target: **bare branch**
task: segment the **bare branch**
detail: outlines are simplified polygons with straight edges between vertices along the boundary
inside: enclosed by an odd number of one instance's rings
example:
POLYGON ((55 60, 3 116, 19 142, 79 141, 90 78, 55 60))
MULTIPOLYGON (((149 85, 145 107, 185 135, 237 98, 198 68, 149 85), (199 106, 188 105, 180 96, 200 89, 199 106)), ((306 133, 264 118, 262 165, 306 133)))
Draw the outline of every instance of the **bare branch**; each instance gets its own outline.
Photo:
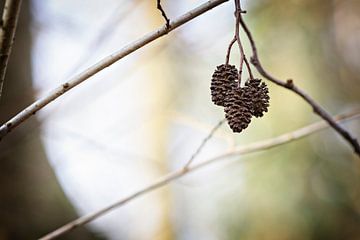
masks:
POLYGON ((313 109, 313 111, 323 119, 336 131, 352 146, 356 154, 360 157, 360 146, 356 138, 353 137, 349 132, 334 121, 329 113, 319 104, 313 99, 304 91, 296 86, 292 80, 283 81, 274 77, 270 74, 263 68, 258 56, 258 53, 255 42, 249 29, 240 14, 240 21, 241 25, 245 32, 249 40, 252 49, 253 55, 251 58, 251 62, 256 68, 261 75, 265 78, 278 85, 288 89, 292 91, 304 99, 313 109))
POLYGON ((157 0, 157 8, 161 13, 163 17, 164 18, 166 23, 166 27, 169 28, 170 26, 170 20, 167 16, 163 8, 162 9, 161 0, 157 0))
POLYGON ((6 0, 3 12, 1 21, 0 36, 0 98, 1 100, 3 86, 5 78, 6 71, 14 40, 20 9, 22 0, 6 0))
MULTIPOLYGON (((277 137, 253 143, 246 146, 234 149, 200 163, 198 163, 188 168, 182 168, 166 175, 138 191, 100 210, 85 216, 79 218, 63 226, 39 239, 42 240, 49 240, 54 239, 67 233, 98 218, 107 213, 147 193, 157 189, 189 173, 232 156, 237 156, 265 150, 267 149, 276 147, 305 137, 328 127, 330 126, 323 121, 318 122, 299 129, 295 131, 284 134, 277 137)), ((345 114, 333 117, 337 121, 342 121, 360 117, 360 109, 358 109, 345 114)))
POLYGON ((227 119, 223 119, 217 123, 212 129, 209 133, 203 140, 199 146, 194 153, 186 163, 184 166, 185 169, 189 167, 190 165, 201 151, 205 145, 212 137, 216 131, 226 120, 227 119))
POLYGON ((188 12, 171 22, 169 28, 164 26, 127 45, 120 50, 106 57, 84 71, 69 80, 53 90, 45 96, 39 99, 23 110, 7 122, 0 127, 0 140, 11 131, 33 115, 38 111, 68 91, 99 72, 109 66, 146 45, 170 32, 193 19, 219 5, 229 0, 211 0, 188 12))

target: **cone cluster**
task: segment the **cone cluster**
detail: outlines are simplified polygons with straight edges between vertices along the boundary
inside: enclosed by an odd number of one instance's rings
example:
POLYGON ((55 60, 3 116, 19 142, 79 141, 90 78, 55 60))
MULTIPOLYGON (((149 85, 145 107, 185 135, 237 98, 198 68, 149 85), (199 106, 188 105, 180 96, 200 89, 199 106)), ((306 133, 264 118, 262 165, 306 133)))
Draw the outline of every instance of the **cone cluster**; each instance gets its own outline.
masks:
POLYGON ((211 85, 210 90, 211 88, 212 101, 217 105, 224 106, 225 116, 230 127, 234 132, 240 132, 246 128, 247 128, 251 121, 252 117, 262 117, 264 113, 268 111, 269 103, 269 92, 266 84, 259 79, 251 79, 246 82, 244 87, 238 87, 238 72, 235 66, 223 64, 217 67, 212 77, 211 85))

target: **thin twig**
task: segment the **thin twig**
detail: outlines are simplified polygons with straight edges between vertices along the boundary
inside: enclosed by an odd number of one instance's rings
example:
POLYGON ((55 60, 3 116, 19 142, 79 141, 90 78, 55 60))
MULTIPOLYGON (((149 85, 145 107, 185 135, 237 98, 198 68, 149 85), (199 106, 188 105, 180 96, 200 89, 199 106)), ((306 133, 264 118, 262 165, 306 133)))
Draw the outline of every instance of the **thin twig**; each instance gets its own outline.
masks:
POLYGON ((189 168, 190 165, 198 155, 201 151, 207 142, 211 139, 214 134, 219 128, 226 120, 227 119, 223 119, 217 123, 212 129, 206 137, 204 138, 199 146, 189 159, 184 166, 185 169, 189 168))
POLYGON ((249 74, 249 78, 252 79, 254 79, 251 68, 246 56, 244 54, 244 61, 247 68, 249 74))
POLYGON ((245 55, 241 41, 239 33, 239 29, 240 21, 239 21, 241 14, 240 0, 235 0, 235 15, 236 19, 235 28, 235 33, 236 41, 237 41, 240 53, 240 61, 239 68, 238 83, 238 87, 240 87, 242 74, 243 68, 243 64, 245 56, 245 55))
POLYGON ((14 40, 20 9, 22 0, 6 0, 3 12, 1 21, 0 36, 0 98, 1 100, 3 86, 5 78, 6 71, 14 40))
POLYGON ((99 72, 109 66, 146 45, 170 32, 193 19, 219 5, 229 0, 211 0, 188 12, 171 22, 169 28, 164 26, 129 44, 120 50, 106 57, 76 76, 53 90, 45 96, 39 99, 16 115, 0 127, 0 140, 11 131, 33 115, 38 111, 68 91, 99 72))
POLYGON ((304 99, 313 109, 313 111, 323 119, 336 131, 352 146, 356 154, 360 157, 360 146, 356 138, 355 138, 345 129, 335 122, 329 113, 319 104, 313 99, 304 91, 295 85, 292 80, 283 81, 274 77, 270 74, 263 68, 258 56, 258 53, 254 39, 249 29, 240 14, 240 21, 241 25, 245 32, 249 40, 252 50, 253 54, 251 58, 251 62, 256 68, 261 75, 265 78, 278 85, 288 89, 292 91, 304 99))
MULTIPOLYGON (((79 218, 61 227, 39 239, 41 240, 49 240, 54 239, 67 233, 98 218, 107 213, 147 193, 157 189, 165 185, 194 171, 232 156, 238 156, 261 151, 279 146, 305 137, 328 127, 330 126, 323 121, 318 122, 288 133, 283 134, 277 137, 257 142, 241 147, 239 147, 207 160, 196 164, 188 168, 182 168, 168 174, 156 181, 126 197, 102 209, 88 215, 79 218)), ((351 119, 360 117, 360 109, 344 114, 333 117, 337 121, 349 120, 351 119)))
POLYGON ((125 5, 123 2, 119 2, 117 6, 113 9, 111 13, 105 20, 100 29, 96 32, 95 36, 91 39, 89 44, 87 45, 86 50, 78 59, 75 64, 71 66, 71 67, 68 71, 68 75, 66 76, 72 75, 77 72, 79 68, 83 66, 83 64, 93 57, 98 50, 106 43, 110 36, 113 36, 116 31, 123 21, 127 19, 127 16, 136 11, 139 6, 141 5, 141 1, 131 1, 125 5))
POLYGON ((236 41, 237 39, 235 35, 234 37, 231 41, 228 47, 226 56, 225 65, 228 65, 229 63, 231 50, 233 45, 236 41))
POLYGON ((162 9, 161 0, 157 0, 157 8, 161 13, 166 22, 166 27, 169 28, 170 28, 170 20, 167 16, 163 8, 162 9))
POLYGON ((253 79, 253 75, 251 70, 250 65, 247 59, 241 42, 240 35, 240 22, 241 14, 246 12, 244 11, 242 11, 241 6, 240 0, 235 0, 235 16, 236 20, 235 27, 235 37, 239 47, 240 55, 240 60, 238 81, 238 85, 240 88, 242 74, 243 68, 243 63, 245 62, 250 79, 253 79))

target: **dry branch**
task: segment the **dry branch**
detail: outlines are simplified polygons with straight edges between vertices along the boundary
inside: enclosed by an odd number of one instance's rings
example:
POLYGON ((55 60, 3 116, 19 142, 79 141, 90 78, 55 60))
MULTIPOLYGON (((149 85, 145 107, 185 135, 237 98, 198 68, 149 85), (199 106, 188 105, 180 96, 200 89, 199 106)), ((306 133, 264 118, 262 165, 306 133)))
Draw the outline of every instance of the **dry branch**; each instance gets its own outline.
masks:
POLYGON ((229 0, 211 0, 188 12, 176 19, 170 22, 170 26, 168 28, 166 25, 129 44, 120 50, 106 57, 76 76, 51 91, 50 93, 34 102, 0 127, 0 140, 11 131, 33 115, 38 111, 68 91, 94 75, 109 66, 146 45, 170 32, 200 15, 229 0))
POLYGON ((0 98, 1 100, 3 86, 7 67, 14 39, 21 5, 22 0, 6 0, 3 12, 1 21, 0 36, 0 98))
POLYGON ((265 78, 278 85, 288 89, 292 91, 304 99, 313 109, 313 111, 323 119, 336 131, 352 146, 356 154, 360 157, 360 146, 356 138, 355 138, 345 129, 338 124, 336 122, 326 110, 303 90, 296 86, 292 80, 283 81, 274 77, 265 70, 262 65, 259 59, 256 45, 252 35, 249 29, 240 14, 240 21, 241 25, 245 32, 249 40, 252 50, 253 54, 251 58, 251 62, 256 68, 261 75, 265 78))
MULTIPOLYGON (((202 162, 186 168, 182 168, 166 175, 138 191, 100 210, 85 216, 79 218, 63 226, 39 239, 42 240, 49 240, 54 239, 67 233, 98 218, 103 215, 145 194, 161 187, 189 173, 232 156, 238 156, 265 150, 300 139, 326 128, 330 126, 325 121, 321 121, 316 123, 315 123, 299 129, 292 132, 286 133, 277 137, 264 140, 247 145, 243 147, 238 147, 233 150, 230 150, 222 154, 202 162)), ((332 119, 338 121, 348 120, 360 117, 360 109, 358 109, 345 114, 336 116, 332 119)))

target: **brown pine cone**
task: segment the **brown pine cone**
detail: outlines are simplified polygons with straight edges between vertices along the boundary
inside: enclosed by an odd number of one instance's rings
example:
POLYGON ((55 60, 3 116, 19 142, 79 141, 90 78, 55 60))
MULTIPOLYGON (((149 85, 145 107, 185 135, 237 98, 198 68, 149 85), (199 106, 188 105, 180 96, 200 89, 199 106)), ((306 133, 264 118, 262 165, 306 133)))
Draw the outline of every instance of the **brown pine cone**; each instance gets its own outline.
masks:
POLYGON ((233 90, 229 92, 226 98, 225 115, 225 116, 230 127, 233 131, 234 132, 240 132, 246 128, 248 128, 247 127, 251 121, 252 116, 251 107, 251 102, 248 98, 244 96, 244 90, 241 88, 234 88, 233 90))
POLYGON ((243 97, 247 99, 251 99, 252 105, 251 111, 252 111, 253 116, 258 117, 262 117, 264 113, 268 111, 269 104, 269 100, 270 98, 268 94, 269 92, 266 84, 259 79, 251 79, 246 82, 244 87, 243 89, 244 95, 243 97))
POLYGON ((234 65, 227 65, 223 64, 218 66, 212 76, 210 89, 213 103, 220 106, 224 106, 225 102, 225 98, 230 91, 237 86, 238 71, 234 65))

